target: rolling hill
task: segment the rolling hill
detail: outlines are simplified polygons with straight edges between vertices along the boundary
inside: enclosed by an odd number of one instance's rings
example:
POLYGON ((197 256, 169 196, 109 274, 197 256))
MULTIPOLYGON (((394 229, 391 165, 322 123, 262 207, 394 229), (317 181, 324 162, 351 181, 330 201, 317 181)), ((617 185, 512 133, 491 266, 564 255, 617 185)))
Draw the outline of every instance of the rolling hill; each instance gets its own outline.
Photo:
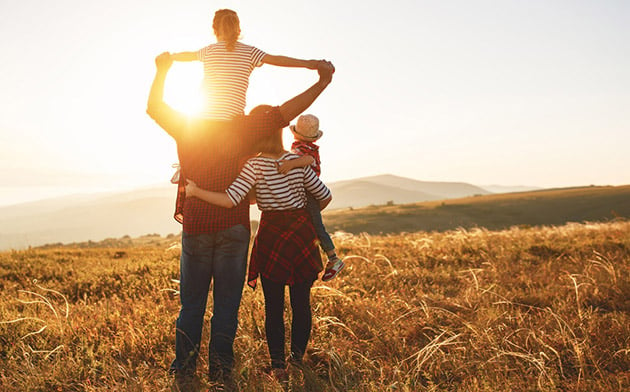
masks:
POLYGON ((497 230, 517 226, 562 225, 568 222, 605 221, 621 218, 630 218, 630 185, 624 186, 597 186, 554 189, 517 193, 497 194, 448 200, 389 206, 374 206, 356 210, 328 211, 324 212, 324 220, 329 231, 341 230, 352 233, 393 233, 423 231, 441 231, 460 228, 484 227, 493 230, 497 230))
MULTIPOLYGON (((113 193, 78 195, 26 203, 0 208, 0 249, 21 248, 51 243, 65 243, 92 240, 96 241, 111 237, 118 238, 126 235, 137 236, 152 233, 164 235, 181 232, 181 226, 172 219, 175 195, 174 187, 170 184, 163 186, 145 188, 123 193, 113 193)), ((328 184, 334 195, 334 200, 330 208, 362 207, 372 205, 385 204, 389 201, 399 204, 430 200, 435 200, 484 193, 488 192, 469 184, 459 183, 441 183, 425 182, 389 175, 384 175, 328 184)), ((254 207, 253 219, 258 219, 259 215, 254 207)))
MULTIPOLYGON (((562 224, 568 221, 607 220, 617 217, 630 217, 630 187, 591 187, 504 194, 491 194, 476 186, 464 183, 426 182, 388 175, 384 175, 328 184, 334 195, 332 206, 325 213, 325 220, 329 231, 342 230, 355 233, 388 233, 423 230, 444 230, 460 227, 482 226, 495 229, 518 225, 549 225, 562 224)), ((180 233, 182 227, 172 219, 174 204, 174 186, 161 186, 120 193, 81 195, 27 203, 0 208, 0 249, 16 249, 53 243, 67 243, 130 236, 135 237, 153 233, 163 235, 180 233)), ((252 214, 252 219, 257 219, 259 214, 252 214)))
POLYGON ((529 186, 510 186, 496 185, 481 185, 480 187, 491 193, 505 193, 522 192, 526 192, 543 189, 544 188, 529 186))

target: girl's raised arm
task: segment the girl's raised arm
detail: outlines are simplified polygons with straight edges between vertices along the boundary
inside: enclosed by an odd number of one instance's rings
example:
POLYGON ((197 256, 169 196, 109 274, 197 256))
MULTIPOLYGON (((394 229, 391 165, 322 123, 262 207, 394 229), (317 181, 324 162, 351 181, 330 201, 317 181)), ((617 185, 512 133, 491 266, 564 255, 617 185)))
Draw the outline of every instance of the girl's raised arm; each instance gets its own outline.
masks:
POLYGON ((171 57, 173 61, 177 61, 186 62, 199 60, 197 52, 178 52, 180 53, 175 53, 171 54, 171 57))
POLYGON ((305 60, 293 58, 285 56, 280 56, 265 54, 261 61, 266 64, 277 66, 288 67, 298 67, 312 69, 312 70, 317 69, 320 60, 305 60))

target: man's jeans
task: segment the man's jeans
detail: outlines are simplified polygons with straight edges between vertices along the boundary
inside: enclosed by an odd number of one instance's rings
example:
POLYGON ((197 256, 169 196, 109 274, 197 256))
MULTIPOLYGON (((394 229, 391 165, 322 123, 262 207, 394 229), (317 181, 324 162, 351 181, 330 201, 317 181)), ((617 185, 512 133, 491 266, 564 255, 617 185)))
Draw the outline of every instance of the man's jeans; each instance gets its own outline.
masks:
POLYGON ((315 199, 315 197, 308 192, 306 192, 307 199, 307 203, 306 208, 308 212, 312 219, 313 225, 315 229, 317 236, 320 241, 320 245, 324 252, 328 252, 335 249, 333 242, 330 236, 327 232, 323 223, 319 201, 315 199))
POLYGON ((181 308, 176 324, 176 357, 170 369, 177 372, 191 372, 195 370, 200 344, 205 310, 211 281, 213 281, 213 312, 209 348, 209 374, 230 373, 234 362, 233 345, 238 323, 238 312, 246 273, 247 255, 250 236, 249 230, 242 225, 237 225, 218 233, 194 235, 182 234, 182 249, 180 261, 180 292, 181 308))

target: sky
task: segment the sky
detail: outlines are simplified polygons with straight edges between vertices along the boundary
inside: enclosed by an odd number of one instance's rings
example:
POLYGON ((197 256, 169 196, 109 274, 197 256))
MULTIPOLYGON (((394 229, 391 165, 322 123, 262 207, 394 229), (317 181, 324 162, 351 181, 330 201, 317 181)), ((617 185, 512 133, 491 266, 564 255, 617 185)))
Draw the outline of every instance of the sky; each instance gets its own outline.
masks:
MULTIPOLYGON (((388 173, 425 181, 453 181, 484 185, 525 185, 543 187, 630 184, 630 2, 609 0, 479 0, 309 1, 293 0, 241 1, 93 0, 21 1, 0 0, 0 206, 71 193, 114 191, 168 183, 176 160, 175 143, 145 113, 147 96, 155 70, 154 57, 163 51, 196 50, 215 41, 211 28, 214 11, 224 7, 237 11, 241 21, 242 41, 268 53, 307 59, 330 59, 336 67, 333 82, 307 112, 318 116, 324 135, 319 142, 322 161, 322 180, 329 182, 388 173)), ((251 74, 247 109, 262 103, 279 105, 306 89, 318 79, 314 71, 263 66, 251 74)), ((176 63, 168 75, 166 101, 182 111, 189 111, 200 86, 201 63, 176 63)), ((286 130, 285 144, 288 148, 292 139, 286 130)))

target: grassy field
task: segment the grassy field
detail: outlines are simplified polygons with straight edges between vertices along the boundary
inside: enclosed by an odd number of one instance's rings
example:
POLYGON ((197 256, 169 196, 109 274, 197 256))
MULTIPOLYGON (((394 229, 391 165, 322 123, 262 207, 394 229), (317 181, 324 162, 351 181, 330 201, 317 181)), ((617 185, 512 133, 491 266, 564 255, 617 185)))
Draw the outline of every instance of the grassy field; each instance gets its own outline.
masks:
POLYGON ((465 228, 483 227, 494 230, 506 229, 513 226, 562 225, 569 222, 600 221, 613 220, 620 217, 630 218, 630 186, 600 186, 594 187, 565 188, 528 192, 489 195, 433 202, 386 206, 375 206, 351 210, 325 211, 325 221, 327 228, 358 234, 364 232, 371 234, 425 231, 441 231, 465 228))
MULTIPOLYGON (((501 231, 478 229, 378 236, 337 233, 334 238, 347 266, 339 278, 325 284, 318 280, 312 292, 314 323, 305 372, 291 369, 291 391, 624 391, 630 389, 630 221, 613 222, 532 228, 516 227, 501 231)), ((172 385, 167 369, 174 354, 174 322, 177 315, 178 239, 149 236, 136 238, 0 253, 0 391, 169 391, 172 385)), ((246 289, 244 293, 235 348, 237 353, 236 382, 242 391, 274 391, 282 389, 264 370, 269 361, 264 336, 264 307, 261 289, 246 289)), ((205 379, 207 347, 202 348, 198 372, 203 391, 212 388, 205 379)), ((209 336, 204 330, 204 347, 209 336)))

